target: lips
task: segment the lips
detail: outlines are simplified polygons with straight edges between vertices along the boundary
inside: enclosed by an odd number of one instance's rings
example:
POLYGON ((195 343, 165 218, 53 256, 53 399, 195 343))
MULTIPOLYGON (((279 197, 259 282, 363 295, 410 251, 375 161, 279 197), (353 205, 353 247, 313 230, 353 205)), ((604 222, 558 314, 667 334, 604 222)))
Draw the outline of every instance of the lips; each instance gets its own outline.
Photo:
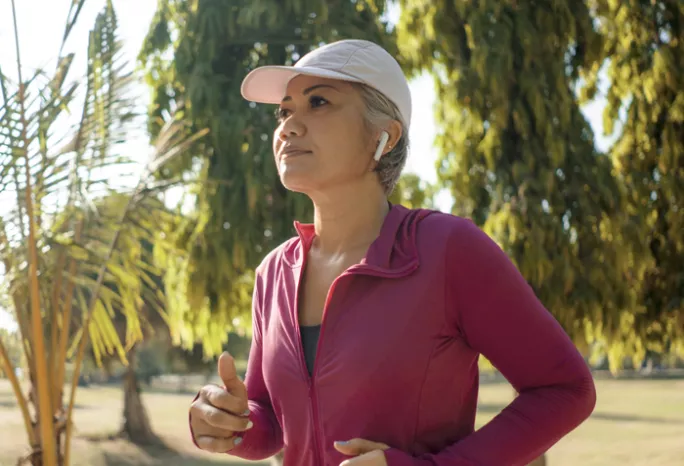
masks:
POLYGON ((296 146, 287 146, 282 150, 280 154, 281 158, 295 157, 296 156, 309 154, 312 152, 300 147, 296 146))

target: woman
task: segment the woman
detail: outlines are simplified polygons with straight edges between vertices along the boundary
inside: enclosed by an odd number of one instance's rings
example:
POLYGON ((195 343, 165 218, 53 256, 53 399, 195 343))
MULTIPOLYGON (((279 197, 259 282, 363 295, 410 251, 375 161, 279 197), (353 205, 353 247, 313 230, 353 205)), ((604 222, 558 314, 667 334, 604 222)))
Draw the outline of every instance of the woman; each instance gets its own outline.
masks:
POLYGON ((192 436, 198 447, 247 459, 265 459, 283 449, 285 465, 319 466, 326 465, 521 465, 533 460, 589 416, 595 405, 595 388, 588 368, 570 340, 499 247, 467 219, 428 210, 411 210, 387 203, 406 160, 411 107, 409 87, 397 62, 384 49, 367 41, 347 40, 326 45, 306 55, 293 67, 264 67, 251 72, 243 82, 242 95, 250 101, 279 104, 273 148, 280 177, 285 188, 308 195, 316 208, 312 225, 295 223, 298 235, 271 252, 257 269, 253 305, 253 339, 244 386, 237 376, 230 355, 221 356, 218 369, 225 387, 205 386, 189 409, 192 436), (521 394, 486 426, 475 432, 479 353, 488 358, 521 394))

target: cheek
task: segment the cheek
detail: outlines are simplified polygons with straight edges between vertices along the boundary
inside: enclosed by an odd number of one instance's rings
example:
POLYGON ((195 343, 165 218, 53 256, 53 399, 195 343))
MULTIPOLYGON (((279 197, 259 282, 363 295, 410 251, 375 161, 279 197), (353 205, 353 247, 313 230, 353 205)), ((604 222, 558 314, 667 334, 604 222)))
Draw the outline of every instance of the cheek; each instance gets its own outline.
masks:
POLYGON ((316 145, 325 156, 327 163, 339 167, 344 167, 353 170, 360 166, 365 166, 368 162, 368 139, 365 128, 357 124, 350 124, 349 119, 338 121, 334 124, 320 125, 318 134, 323 137, 316 137, 316 145))
POLYGON ((279 129, 276 129, 273 135, 272 143, 272 147, 274 158, 280 149, 283 143, 279 136, 280 132, 279 129))

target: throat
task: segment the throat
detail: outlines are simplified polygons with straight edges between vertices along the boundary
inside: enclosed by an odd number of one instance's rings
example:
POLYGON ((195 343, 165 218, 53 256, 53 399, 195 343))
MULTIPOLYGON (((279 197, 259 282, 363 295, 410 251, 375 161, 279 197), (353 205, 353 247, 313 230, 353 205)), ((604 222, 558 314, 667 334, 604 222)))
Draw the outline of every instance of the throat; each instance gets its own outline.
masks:
POLYGON ((355 205, 345 204, 329 210, 322 209, 316 206, 314 224, 316 234, 312 246, 322 254, 331 257, 338 255, 353 254, 359 250, 365 251, 368 247, 379 235, 386 217, 389 211, 389 204, 385 198, 381 202, 359 203, 355 205))

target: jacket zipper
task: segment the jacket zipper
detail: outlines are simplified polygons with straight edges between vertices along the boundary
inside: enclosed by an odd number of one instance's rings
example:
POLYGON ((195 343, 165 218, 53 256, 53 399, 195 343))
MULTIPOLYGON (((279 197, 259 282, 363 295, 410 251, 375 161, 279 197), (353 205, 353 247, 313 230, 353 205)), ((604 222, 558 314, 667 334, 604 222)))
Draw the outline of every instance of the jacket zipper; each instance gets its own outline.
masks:
MULTIPOLYGON (((308 251, 304 250, 300 274, 297 286, 297 291, 295 297, 295 319, 298 342, 300 349, 300 365, 304 377, 308 384, 308 396, 311 404, 314 429, 314 449, 316 453, 316 465, 323 465, 322 459, 323 455, 320 446, 320 441, 318 432, 319 428, 317 401, 315 396, 314 383, 315 370, 316 366, 316 361, 314 361, 314 367, 310 376, 308 373, 301 336, 301 331, 299 323, 299 294, 301 287, 301 283, 305 274, 308 251)), ((316 358, 318 354, 318 344, 320 344, 320 336, 316 351, 316 358)))
MULTIPOLYGON (((320 446, 322 442, 322 438, 318 408, 318 402, 316 397, 315 380, 319 363, 319 354, 324 334, 325 322, 325 318, 331 297, 338 282, 343 276, 347 275, 347 272, 343 272, 342 274, 334 279, 327 293, 323 309, 321 325, 316 350, 310 383, 310 397, 312 402, 314 421, 314 435, 318 460, 317 465, 324 465, 323 458, 324 454, 320 446)), ((303 360, 303 351, 302 358, 303 360)))
POLYGON ((414 264, 409 267, 393 273, 380 268, 369 265, 356 265, 351 267, 334 279, 327 293, 323 309, 321 325, 311 377, 308 373, 301 338, 301 332, 299 322, 299 292, 305 269, 308 251, 305 251, 303 258, 296 296, 295 297, 296 329, 300 350, 300 365, 304 375, 309 385, 309 396, 312 406, 314 426, 314 446, 316 451, 317 461, 316 465, 324 466, 323 457, 323 452, 321 448, 321 430, 315 386, 315 381, 319 360, 319 355, 324 335, 325 323, 325 317, 335 288, 340 279, 347 276, 357 274, 362 270, 368 275, 389 278, 410 273, 417 268, 418 264, 414 264))

